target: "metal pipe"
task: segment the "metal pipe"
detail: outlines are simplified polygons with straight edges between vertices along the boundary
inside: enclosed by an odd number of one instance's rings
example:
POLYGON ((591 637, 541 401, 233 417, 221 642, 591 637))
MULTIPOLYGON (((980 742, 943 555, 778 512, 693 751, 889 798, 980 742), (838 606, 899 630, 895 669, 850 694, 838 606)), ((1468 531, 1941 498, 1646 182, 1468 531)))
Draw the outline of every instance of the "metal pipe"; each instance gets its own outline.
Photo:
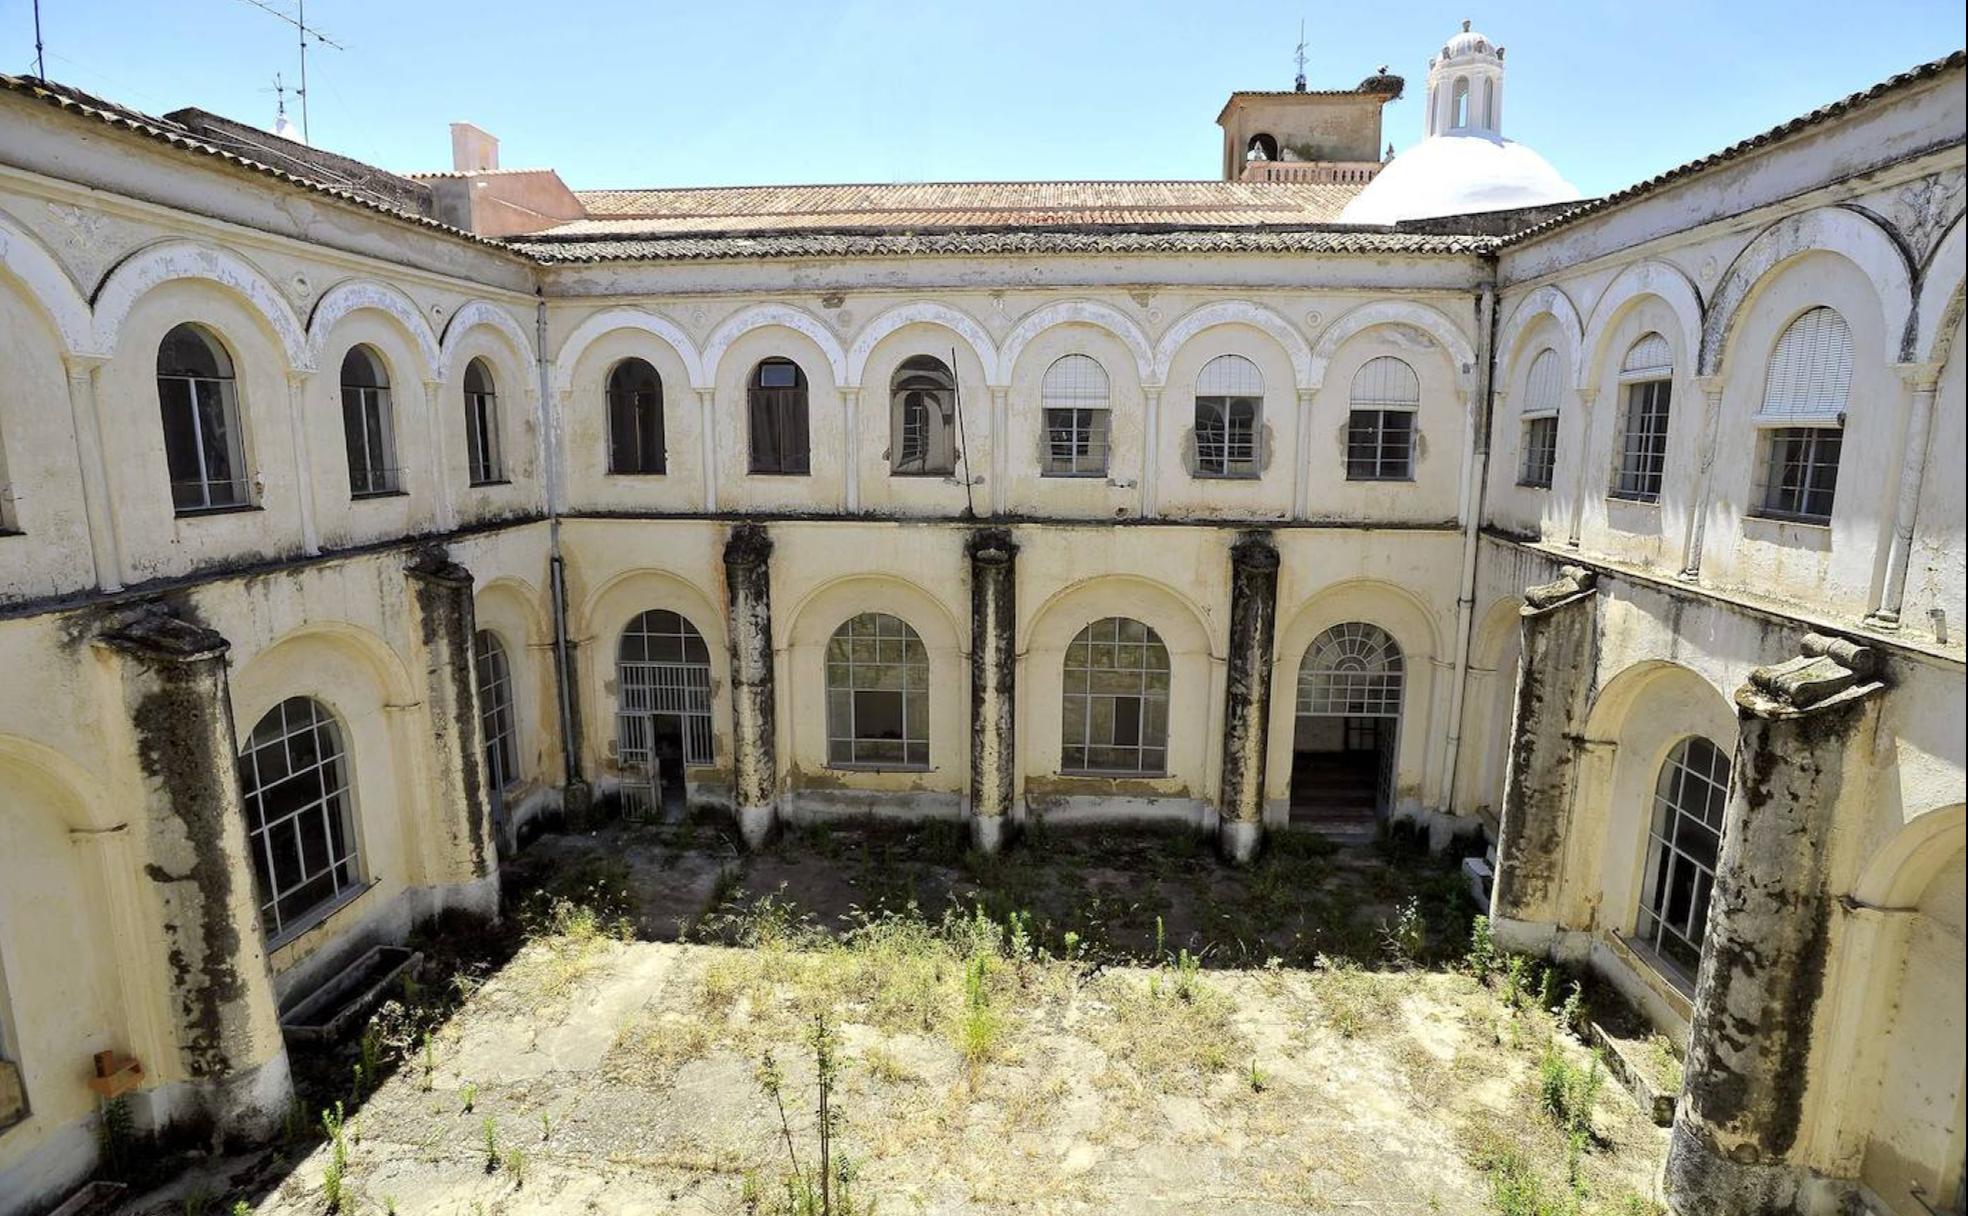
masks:
POLYGON ((544 478, 549 537, 550 593, 556 661, 555 665, 561 746, 563 754, 563 787, 579 782, 581 775, 579 752, 574 731, 571 664, 566 617, 566 590, 560 531, 559 447, 552 401, 552 366, 548 354, 547 306, 542 288, 536 287, 536 360, 543 446, 544 478))
POLYGON ((1492 263, 1490 280, 1480 288, 1477 301, 1478 321, 1477 369, 1481 411, 1475 426, 1472 476, 1464 489, 1464 538, 1457 612, 1457 636, 1447 737, 1444 801, 1447 811, 1454 815, 1469 665, 1474 629, 1475 581, 1481 516, 1484 504, 1491 440, 1496 325, 1495 268, 1492 263))

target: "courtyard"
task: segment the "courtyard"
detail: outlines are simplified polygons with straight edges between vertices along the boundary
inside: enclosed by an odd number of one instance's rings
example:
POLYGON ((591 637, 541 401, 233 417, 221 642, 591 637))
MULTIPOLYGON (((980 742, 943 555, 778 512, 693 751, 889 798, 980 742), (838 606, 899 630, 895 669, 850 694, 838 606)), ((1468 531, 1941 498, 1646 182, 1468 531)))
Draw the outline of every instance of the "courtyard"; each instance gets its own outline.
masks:
POLYGON ((498 929, 450 924, 421 938, 422 972, 377 1010, 358 1039, 294 1059, 301 1093, 279 1144, 251 1155, 128 1161, 120 1216, 354 1213, 918 1213, 1099 1212, 1650 1214, 1666 1138, 1580 1041, 1597 994, 1575 996, 1568 975, 1490 952, 1454 866, 1399 838, 1344 848, 1307 834, 1280 835, 1255 867, 1231 870, 1186 832, 1054 831, 990 859, 968 851, 961 825, 846 825, 790 831, 770 850, 743 856, 715 825, 612 825, 540 838, 506 871, 509 913, 498 929), (824 1172, 817 1112, 824 1073, 830 1112, 824 1172))

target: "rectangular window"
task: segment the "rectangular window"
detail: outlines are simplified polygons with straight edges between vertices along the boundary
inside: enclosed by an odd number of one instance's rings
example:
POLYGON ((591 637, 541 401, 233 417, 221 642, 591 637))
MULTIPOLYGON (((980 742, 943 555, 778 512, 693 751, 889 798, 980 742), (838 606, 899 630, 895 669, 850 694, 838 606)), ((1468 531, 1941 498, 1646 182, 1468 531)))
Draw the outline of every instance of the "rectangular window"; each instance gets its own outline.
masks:
POLYGON ((1347 480, 1412 480, 1412 451, 1414 431, 1414 412, 1409 410, 1353 409, 1348 418, 1347 480))
POLYGON ((1773 518, 1823 524, 1831 519, 1842 441, 1841 427, 1774 427, 1764 431, 1765 458, 1762 464, 1761 514, 1773 518))
POLYGON ((1528 487, 1549 489, 1553 483, 1558 437, 1558 416, 1531 417, 1525 421, 1523 435, 1523 458, 1519 484, 1528 487))
POLYGON ((803 475, 810 472, 810 454, 805 390, 795 386, 780 386, 775 383, 781 370, 789 380, 793 374, 793 368, 768 364, 759 369, 761 385, 750 392, 751 454, 749 472, 756 474, 784 474, 803 475))
POLYGON ((1646 502, 1658 501, 1662 486, 1667 442, 1671 382, 1664 380, 1628 384, 1620 459, 1612 490, 1613 497, 1646 502))
POLYGON ((361 497, 396 494, 401 490, 400 470, 393 464, 393 443, 388 389, 346 385, 342 389, 344 420, 352 497, 361 497))
POLYGON ((1246 397, 1197 397, 1196 402, 1195 448, 1197 475, 1213 477, 1255 477, 1260 473, 1257 446, 1258 399, 1246 397))
POLYGON ((1109 411, 1105 409, 1047 408, 1045 414, 1047 433, 1046 457, 1042 473, 1047 476, 1103 476, 1107 473, 1109 448, 1109 411))
POLYGON ((493 484, 504 480, 497 425, 496 402, 494 394, 466 391, 466 399, 469 476, 473 485, 493 484))
POLYGON ((174 509, 181 514, 240 506, 248 501, 246 484, 236 453, 241 449, 231 381, 160 375, 158 382, 164 415, 167 465, 171 472, 174 509))

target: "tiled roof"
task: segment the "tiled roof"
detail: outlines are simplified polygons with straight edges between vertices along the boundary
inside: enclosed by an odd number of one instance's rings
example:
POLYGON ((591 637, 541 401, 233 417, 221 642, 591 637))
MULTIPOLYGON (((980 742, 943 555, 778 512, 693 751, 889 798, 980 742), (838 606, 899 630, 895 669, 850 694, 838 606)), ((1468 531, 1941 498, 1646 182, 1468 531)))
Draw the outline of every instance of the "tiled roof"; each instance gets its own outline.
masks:
POLYGON ((875 232, 932 229, 1158 224, 1223 227, 1332 222, 1363 186, 1351 184, 1263 183, 1205 181, 1067 181, 1063 182, 971 182, 691 188, 575 192, 591 218, 536 234, 557 237, 846 230, 875 232))
POLYGON ((1580 206, 1556 218, 1514 234, 1500 243, 1500 248, 1522 244, 1580 220, 1647 195, 1690 176, 1733 161, 1752 152, 1841 117, 1865 105, 1968 64, 1968 52, 1958 50, 1945 57, 1916 66, 1867 89, 1828 104, 1719 151, 1671 169, 1653 177, 1580 206))
POLYGON ((1079 231, 1036 229, 926 233, 800 233, 741 236, 681 236, 542 241, 533 236, 512 238, 513 247, 547 263, 618 261, 683 261, 758 258, 976 256, 1028 254, 1118 254, 1223 253, 1416 255, 1479 254, 1496 246, 1494 238, 1349 229, 1245 228, 1234 229, 1155 231, 1079 231))
POLYGON ((40 101, 69 114, 143 136, 191 154, 209 157, 297 187, 490 248, 507 248, 506 243, 485 238, 398 207, 390 206, 366 194, 325 183, 262 163, 208 143, 179 124, 124 107, 73 88, 0 72, 0 89, 40 101))

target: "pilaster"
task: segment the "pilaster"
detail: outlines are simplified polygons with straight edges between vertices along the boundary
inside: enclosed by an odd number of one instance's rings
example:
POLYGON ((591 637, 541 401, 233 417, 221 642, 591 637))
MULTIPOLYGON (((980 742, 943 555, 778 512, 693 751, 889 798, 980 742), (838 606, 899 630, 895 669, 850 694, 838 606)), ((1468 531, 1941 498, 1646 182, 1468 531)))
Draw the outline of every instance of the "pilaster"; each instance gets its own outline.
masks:
POLYGON ((1899 370, 1910 391, 1911 398, 1901 479, 1891 535, 1888 540, 1885 571, 1878 602, 1866 622, 1881 630, 1899 628, 1913 539, 1930 446, 1935 399, 1942 367, 1938 364, 1900 365, 1899 370))
POLYGON ((307 396, 306 391, 311 373, 290 369, 286 375, 288 410, 288 425, 295 471, 296 504, 301 527, 304 552, 310 556, 320 555, 321 550, 318 525, 314 472, 305 405, 307 396))
POLYGON ((489 915, 497 913, 499 880, 492 806, 486 784, 474 654, 475 626, 472 574, 437 547, 421 553, 403 568, 410 585, 414 634, 425 674, 422 725, 427 735, 433 803, 423 814, 425 882, 446 889, 442 902, 489 915))
POLYGON ((699 388, 695 390, 698 399, 704 510, 708 513, 717 512, 719 503, 715 393, 714 388, 699 388))
POLYGON ((1682 566, 1678 577, 1685 581, 1696 581, 1699 577, 1707 515, 1712 495, 1713 465, 1714 450, 1722 407, 1724 382, 1721 376, 1705 376, 1696 378, 1695 383, 1703 397, 1703 413, 1700 422, 1702 439, 1699 449, 1694 500, 1692 504, 1682 566))
POLYGON ((99 589, 110 593, 124 587, 122 546, 111 503, 110 484, 97 397, 97 376, 104 359, 92 356, 64 355, 67 388, 94 573, 99 589))
POLYGON ((439 531, 448 532, 456 527, 456 512, 445 438, 449 419, 444 400, 442 381, 436 378, 423 380, 423 387, 426 416, 429 421, 429 440, 431 451, 431 489, 435 524, 439 531))

